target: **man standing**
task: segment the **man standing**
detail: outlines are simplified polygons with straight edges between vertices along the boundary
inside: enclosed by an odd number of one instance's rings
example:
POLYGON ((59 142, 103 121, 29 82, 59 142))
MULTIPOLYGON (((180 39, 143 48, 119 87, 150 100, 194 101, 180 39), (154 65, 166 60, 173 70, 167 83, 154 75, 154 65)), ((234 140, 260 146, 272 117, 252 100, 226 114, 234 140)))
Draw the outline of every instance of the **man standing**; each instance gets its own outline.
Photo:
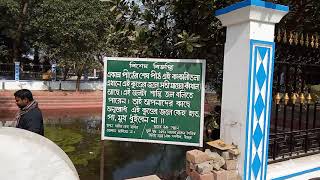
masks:
POLYGON ((38 104, 33 98, 31 91, 26 89, 21 89, 23 90, 19 90, 14 93, 16 104, 20 109, 20 110, 17 114, 16 119, 17 123, 16 127, 19 128, 23 129, 39 134, 43 136, 44 134, 43 119, 41 110, 38 108, 38 104))

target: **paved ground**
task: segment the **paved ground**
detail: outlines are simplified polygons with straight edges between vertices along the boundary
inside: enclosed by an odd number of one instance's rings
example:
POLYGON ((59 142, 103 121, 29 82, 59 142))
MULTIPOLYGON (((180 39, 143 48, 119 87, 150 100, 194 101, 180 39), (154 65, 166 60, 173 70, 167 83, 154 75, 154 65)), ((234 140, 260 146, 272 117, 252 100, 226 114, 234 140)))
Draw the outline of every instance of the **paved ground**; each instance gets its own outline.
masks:
MULTIPOLYGON (((52 92, 46 91, 33 91, 34 99, 39 102, 39 106, 43 112, 43 113, 46 118, 59 116, 60 117, 68 116, 95 115, 101 115, 102 109, 103 95, 103 91, 85 92, 79 92, 57 91, 52 92)), ((0 91, 0 120, 10 120, 14 119, 16 112, 17 114, 18 109, 15 103, 14 96, 13 97, 14 91, 0 91)), ((204 110, 206 114, 213 110, 214 105, 213 101, 209 101, 210 97, 210 94, 206 94, 206 100, 204 110)))
MULTIPOLYGON (((40 107, 46 117, 55 116, 59 116, 70 115, 74 114, 79 115, 101 114, 102 108, 102 91, 88 92, 66 92, 58 91, 54 92, 42 91, 33 91, 34 99, 38 101, 40 107)), ((12 119, 15 115, 18 110, 14 100, 13 91, 0 91, 0 119, 12 119)))
POLYGON ((269 165, 268 168, 268 172, 267 179, 276 180, 282 180, 286 179, 295 180, 307 180, 313 178, 319 178, 320 176, 320 154, 316 154, 318 155, 314 155, 296 159, 286 161, 273 164, 269 165))

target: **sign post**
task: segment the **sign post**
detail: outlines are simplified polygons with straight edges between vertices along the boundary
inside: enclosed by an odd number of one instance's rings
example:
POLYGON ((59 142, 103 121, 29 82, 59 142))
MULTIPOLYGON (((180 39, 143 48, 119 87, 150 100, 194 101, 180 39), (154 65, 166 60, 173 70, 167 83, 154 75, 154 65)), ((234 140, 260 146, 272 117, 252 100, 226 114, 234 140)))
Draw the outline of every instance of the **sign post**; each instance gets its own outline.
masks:
POLYGON ((191 146, 203 146, 203 127, 205 80, 205 60, 158 59, 122 58, 107 57, 104 62, 104 88, 102 130, 102 140, 111 140, 141 142, 182 145, 191 146))

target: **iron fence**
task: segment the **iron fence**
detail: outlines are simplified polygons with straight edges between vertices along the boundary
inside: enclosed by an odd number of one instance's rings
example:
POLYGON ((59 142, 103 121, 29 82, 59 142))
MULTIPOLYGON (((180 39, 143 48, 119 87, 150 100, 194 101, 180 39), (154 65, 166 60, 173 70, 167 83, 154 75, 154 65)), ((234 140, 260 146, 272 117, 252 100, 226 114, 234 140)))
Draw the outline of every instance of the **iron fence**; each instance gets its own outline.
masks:
POLYGON ((20 79, 25 80, 51 80, 52 77, 51 72, 51 65, 21 65, 20 68, 20 79))
POLYGON ((275 66, 273 92, 273 102, 270 127, 269 146, 269 163, 281 161, 317 153, 320 153, 320 104, 319 100, 320 90, 314 90, 315 87, 320 84, 320 66, 318 65, 299 64, 283 62, 277 62, 275 66))
MULTIPOLYGON (((49 78, 46 78, 49 76, 49 72, 51 69, 51 65, 39 65, 25 64, 21 64, 19 69, 20 71, 20 79, 23 80, 49 80, 49 78)), ((15 64, 13 63, 0 63, 0 79, 10 80, 14 80, 15 72, 15 64)))
MULTIPOLYGON (((41 65, 25 64, 20 64, 20 72, 19 70, 20 76, 20 80, 76 80, 76 75, 72 68, 67 69, 60 67, 55 67, 56 71, 54 73, 50 70, 52 70, 52 66, 50 65, 45 65, 39 64, 41 65)), ((0 63, 0 80, 14 80, 15 78, 15 64, 13 63, 0 63)), ((93 72, 85 71, 84 73, 81 80, 87 81, 92 80, 98 80, 102 81, 103 77, 103 73, 101 69, 97 71, 91 71, 93 72)))
POLYGON ((13 80, 14 78, 15 71, 14 64, 2 63, 0 63, 0 80, 3 79, 9 80, 13 80))

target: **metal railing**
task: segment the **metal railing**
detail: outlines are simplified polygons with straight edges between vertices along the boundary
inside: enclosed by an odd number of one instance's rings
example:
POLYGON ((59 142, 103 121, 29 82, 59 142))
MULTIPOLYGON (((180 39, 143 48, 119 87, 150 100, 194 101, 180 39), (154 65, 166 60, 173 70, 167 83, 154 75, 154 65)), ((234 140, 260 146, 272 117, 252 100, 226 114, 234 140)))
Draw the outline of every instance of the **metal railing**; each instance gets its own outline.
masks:
MULTIPOLYGON (((49 65, 38 65, 22 64, 24 65, 20 65, 20 79, 23 80, 48 80, 48 78, 46 78, 46 75, 48 75, 48 71, 51 70, 51 66, 49 65)), ((9 80, 14 80, 15 74, 15 64, 13 63, 0 63, 0 79, 9 80)))
MULTIPOLYGON (((56 79, 54 80, 76 80, 76 76, 74 72, 72 70, 68 70, 66 74, 64 73, 66 72, 64 68, 56 67, 56 71, 54 75, 51 71, 53 66, 49 65, 40 65, 24 64, 20 64, 20 76, 19 74, 20 80, 41 80, 43 81, 56 79)), ((0 80, 14 80, 15 78, 15 64, 13 63, 0 63, 0 80)), ((102 81, 102 72, 98 72, 94 74, 93 72, 86 72, 88 73, 84 73, 82 80, 83 81, 95 80, 102 81)))
POLYGON ((28 65, 23 65, 21 66, 20 67, 20 79, 25 80, 51 80, 51 76, 50 72, 51 70, 51 66, 49 65, 32 65, 34 66, 28 65))
POLYGON ((313 85, 320 84, 320 65, 312 65, 288 63, 283 63, 279 62, 275 64, 273 92, 273 103, 270 127, 269 148, 269 163, 277 162, 317 153, 320 153, 320 112, 319 93, 312 90, 313 85))
POLYGON ((0 63, 0 81, 1 79, 5 80, 3 79, 8 80, 13 80, 14 78, 15 71, 14 68, 14 64, 2 63, 0 63))

